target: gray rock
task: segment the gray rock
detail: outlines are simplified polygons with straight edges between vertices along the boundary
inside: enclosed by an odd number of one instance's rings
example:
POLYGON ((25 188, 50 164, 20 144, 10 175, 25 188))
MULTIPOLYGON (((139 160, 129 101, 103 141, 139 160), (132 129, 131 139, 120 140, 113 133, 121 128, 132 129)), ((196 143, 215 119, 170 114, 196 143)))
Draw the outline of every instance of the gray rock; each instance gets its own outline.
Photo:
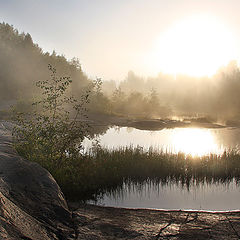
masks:
POLYGON ((9 131, 4 127, 4 123, 1 121, 0 130, 0 239, 7 239, 73 239, 75 233, 72 218, 63 194, 61 190, 49 172, 36 163, 27 161, 18 156, 17 154, 11 146, 11 136, 9 131))

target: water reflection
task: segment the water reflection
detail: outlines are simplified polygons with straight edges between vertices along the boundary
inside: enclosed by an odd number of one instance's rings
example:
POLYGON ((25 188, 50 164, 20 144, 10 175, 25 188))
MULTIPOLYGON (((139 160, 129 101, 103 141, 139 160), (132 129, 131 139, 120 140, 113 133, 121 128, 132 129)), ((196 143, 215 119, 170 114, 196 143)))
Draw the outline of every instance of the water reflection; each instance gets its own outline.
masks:
MULTIPOLYGON (((126 180, 122 185, 103 194, 103 198, 97 203, 110 206, 137 208, 179 209, 218 210, 234 210, 239 209, 240 187, 239 189, 240 176, 239 172, 238 159, 230 158, 230 162, 224 158, 213 159, 209 156, 210 161, 202 162, 204 164, 195 165, 188 161, 180 161, 175 165, 180 168, 166 168, 166 172, 161 165, 160 175, 150 181, 150 178, 142 178, 130 179, 129 184, 126 180), (185 166, 181 169, 180 162, 185 166), (192 167, 196 168, 193 172, 192 167)), ((129 146, 135 147, 140 146, 147 151, 150 147, 174 153, 181 152, 195 156, 201 156, 211 153, 220 154, 229 149, 236 149, 240 144, 240 129, 236 128, 209 129, 197 128, 186 128, 164 129, 160 131, 150 131, 124 127, 116 128, 113 127, 107 130, 105 134, 99 136, 100 145, 110 149, 129 146)), ((91 147, 91 141, 84 141, 86 147, 91 147)))
POLYGON ((220 154, 223 150, 217 145, 215 137, 212 131, 208 129, 192 128, 186 128, 184 129, 176 129, 176 131, 172 132, 172 147, 174 148, 174 152, 182 152, 186 154, 190 154, 193 156, 200 156, 205 155, 211 153, 215 153, 220 154))
MULTIPOLYGON (((149 182, 142 185, 124 185, 121 191, 118 191, 113 194, 106 194, 96 203, 99 205, 111 206, 116 207, 139 208, 168 209, 177 209, 188 210, 186 209, 201 210, 226 211, 231 210, 239 210, 239 204, 240 192, 238 184, 233 180, 227 183, 211 183, 213 184, 204 183, 197 185, 191 185, 190 188, 184 188, 176 183, 171 183, 164 185, 159 184, 155 185, 149 182)), ((97 202, 89 202, 93 204, 97 202)))
MULTIPOLYGON (((240 144, 240 130, 231 128, 212 129, 196 128, 185 128, 165 129, 157 131, 140 130, 132 128, 122 127, 112 127, 107 130, 104 134, 99 136, 99 141, 101 145, 110 149, 115 148, 130 146, 137 147, 135 146, 140 146, 147 150, 150 147, 154 149, 166 151, 174 153, 182 152, 186 154, 190 154, 194 156, 200 156, 205 155, 210 153, 221 154, 224 150, 229 149, 237 148, 240 144)), ((91 140, 85 140, 83 145, 87 148, 91 147, 91 140)))

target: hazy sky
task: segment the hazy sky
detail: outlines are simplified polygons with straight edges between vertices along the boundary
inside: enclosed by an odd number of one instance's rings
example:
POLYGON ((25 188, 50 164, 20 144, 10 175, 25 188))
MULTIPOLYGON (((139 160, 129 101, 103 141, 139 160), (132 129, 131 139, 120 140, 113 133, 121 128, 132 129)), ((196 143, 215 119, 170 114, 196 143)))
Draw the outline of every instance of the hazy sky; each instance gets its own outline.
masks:
MULTIPOLYGON (((161 71, 168 71, 169 64, 165 64, 164 59, 171 63, 171 58, 175 60, 175 65, 183 59, 188 58, 181 66, 185 68, 189 61, 193 62, 192 68, 196 65, 201 65, 202 57, 195 63, 193 52, 198 49, 195 55, 203 53, 198 44, 204 42, 205 55, 207 58, 210 47, 217 41, 214 52, 216 59, 225 59, 240 56, 240 0, 234 0, 67 0, 0 0, 0 21, 11 24, 20 31, 29 32, 36 43, 46 51, 56 50, 57 54, 64 54, 67 58, 78 57, 85 72, 91 77, 97 76, 107 80, 112 79, 121 80, 126 76, 128 71, 132 70, 141 75, 154 75, 161 71), (198 26, 200 33, 205 34, 204 29, 212 29, 217 38, 207 33, 203 40, 196 40, 195 44, 188 49, 188 31, 192 31, 188 20, 184 24, 184 19, 191 19, 195 16, 200 16, 200 23, 205 16, 215 19, 213 25, 206 23, 198 26), (179 39, 181 44, 176 45, 183 51, 179 52, 173 42, 179 39), (176 58, 174 54, 182 54, 176 58), (183 21, 182 25, 176 25, 183 21), (209 40, 211 45, 207 44, 209 40)), ((180 70, 176 66, 174 71, 180 70)), ((214 57, 209 59, 214 62, 214 57)))

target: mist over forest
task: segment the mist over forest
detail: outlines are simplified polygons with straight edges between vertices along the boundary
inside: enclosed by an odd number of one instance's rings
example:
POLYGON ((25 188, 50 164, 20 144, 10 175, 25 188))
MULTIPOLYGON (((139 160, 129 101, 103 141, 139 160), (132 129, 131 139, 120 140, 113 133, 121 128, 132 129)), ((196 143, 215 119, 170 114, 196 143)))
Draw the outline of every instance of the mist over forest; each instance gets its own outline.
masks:
POLYGON ((144 112, 145 97, 149 97, 154 105, 150 105, 156 110, 152 112, 154 117, 187 116, 206 116, 218 120, 236 119, 240 117, 240 101, 239 97, 240 85, 240 72, 236 62, 232 61, 225 67, 220 68, 214 76, 210 77, 193 77, 185 75, 180 75, 174 76, 161 73, 156 77, 143 78, 139 76, 131 71, 127 75, 126 79, 117 86, 117 90, 114 90, 116 86, 113 81, 105 82, 104 81, 103 88, 106 93, 110 95, 112 90, 115 93, 122 94, 121 100, 128 102, 128 107, 131 107, 137 111, 141 112, 139 108, 144 112))
POLYGON ((133 117, 170 118, 174 116, 185 117, 209 117, 216 121, 238 120, 240 117, 240 100, 239 96, 240 88, 240 70, 236 62, 232 61, 228 66, 222 68, 212 77, 204 77, 200 78, 183 75, 174 76, 160 73, 155 77, 143 78, 130 70, 125 79, 119 83, 99 79, 90 79, 84 72, 78 59, 74 58, 68 61, 63 55, 58 55, 54 50, 52 53, 44 52, 32 39, 30 33, 20 33, 12 26, 6 23, 0 23, 0 98, 1 102, 15 100, 29 100, 37 94, 35 86, 35 82, 41 80, 45 80, 49 78, 49 73, 47 69, 48 64, 53 65, 57 70, 58 76, 69 76, 73 81, 71 92, 79 98, 84 91, 95 83, 96 87, 91 87, 91 100, 89 106, 89 111, 96 113, 133 117))
POLYGON ((46 80, 49 76, 47 69, 48 64, 52 65, 57 69, 59 76, 64 75, 71 76, 73 83, 72 91, 81 92, 81 89, 88 84, 90 80, 85 76, 77 59, 73 59, 69 61, 62 55, 57 55, 54 50, 52 53, 44 52, 37 44, 33 43, 31 35, 28 33, 20 33, 12 26, 6 23, 2 23, 0 26, 0 77, 1 81, 0 82, 1 100, 7 100, 31 97, 36 93, 34 87, 36 81, 46 80))

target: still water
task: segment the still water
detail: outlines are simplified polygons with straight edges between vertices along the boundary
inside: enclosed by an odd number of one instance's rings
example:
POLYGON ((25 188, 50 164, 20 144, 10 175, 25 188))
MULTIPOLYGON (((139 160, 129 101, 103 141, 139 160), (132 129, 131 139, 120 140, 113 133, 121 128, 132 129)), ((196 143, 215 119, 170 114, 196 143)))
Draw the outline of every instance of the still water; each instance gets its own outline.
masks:
MULTIPOLYGON (((112 127, 107 130, 106 133, 98 137, 101 146, 105 147, 109 149, 130 146, 136 147, 137 146, 143 147, 147 151, 149 147, 153 147, 154 149, 166 151, 174 153, 182 152, 186 154, 190 154, 194 156, 200 156, 205 155, 210 153, 221 154, 224 150, 233 149, 237 149, 240 145, 240 128, 220 128, 216 129, 196 128, 183 128, 165 129, 157 131, 140 130, 132 128, 122 127, 112 127)), ((91 147, 91 141, 86 139, 84 142, 84 146, 87 148, 91 147)))
MULTIPOLYGON (((169 183, 164 185, 160 184, 154 184, 150 182, 146 182, 140 185, 125 185, 120 191, 110 194, 105 194, 96 204, 108 206, 135 208, 175 209, 215 210, 236 210, 240 209, 239 198, 240 200, 240 186, 233 180, 227 183, 213 183, 211 184, 205 183, 197 185, 193 184, 188 188, 182 186, 176 183, 169 183)), ((181 152, 195 156, 202 156, 210 153, 221 154, 224 150, 233 149, 239 149, 240 143, 240 128, 223 128, 215 129, 193 128, 185 128, 165 129, 158 131, 151 131, 139 130, 132 128, 120 127, 112 127, 104 134, 98 137, 100 145, 110 149, 128 146, 140 146, 147 151, 151 147, 174 153, 181 152)), ((91 141, 85 140, 84 144, 86 148, 91 147, 91 141)))
POLYGON ((132 185, 125 185, 122 190, 111 194, 105 194, 102 199, 100 199, 96 202, 88 202, 99 205, 116 207, 135 208, 169 209, 194 210, 201 210, 220 211, 239 210, 240 206, 239 202, 240 196, 240 186, 236 184, 234 180, 229 183, 221 184, 220 183, 214 184, 203 184, 192 186, 188 189, 176 184, 161 185, 155 186, 150 183, 146 183, 142 186, 132 185))

